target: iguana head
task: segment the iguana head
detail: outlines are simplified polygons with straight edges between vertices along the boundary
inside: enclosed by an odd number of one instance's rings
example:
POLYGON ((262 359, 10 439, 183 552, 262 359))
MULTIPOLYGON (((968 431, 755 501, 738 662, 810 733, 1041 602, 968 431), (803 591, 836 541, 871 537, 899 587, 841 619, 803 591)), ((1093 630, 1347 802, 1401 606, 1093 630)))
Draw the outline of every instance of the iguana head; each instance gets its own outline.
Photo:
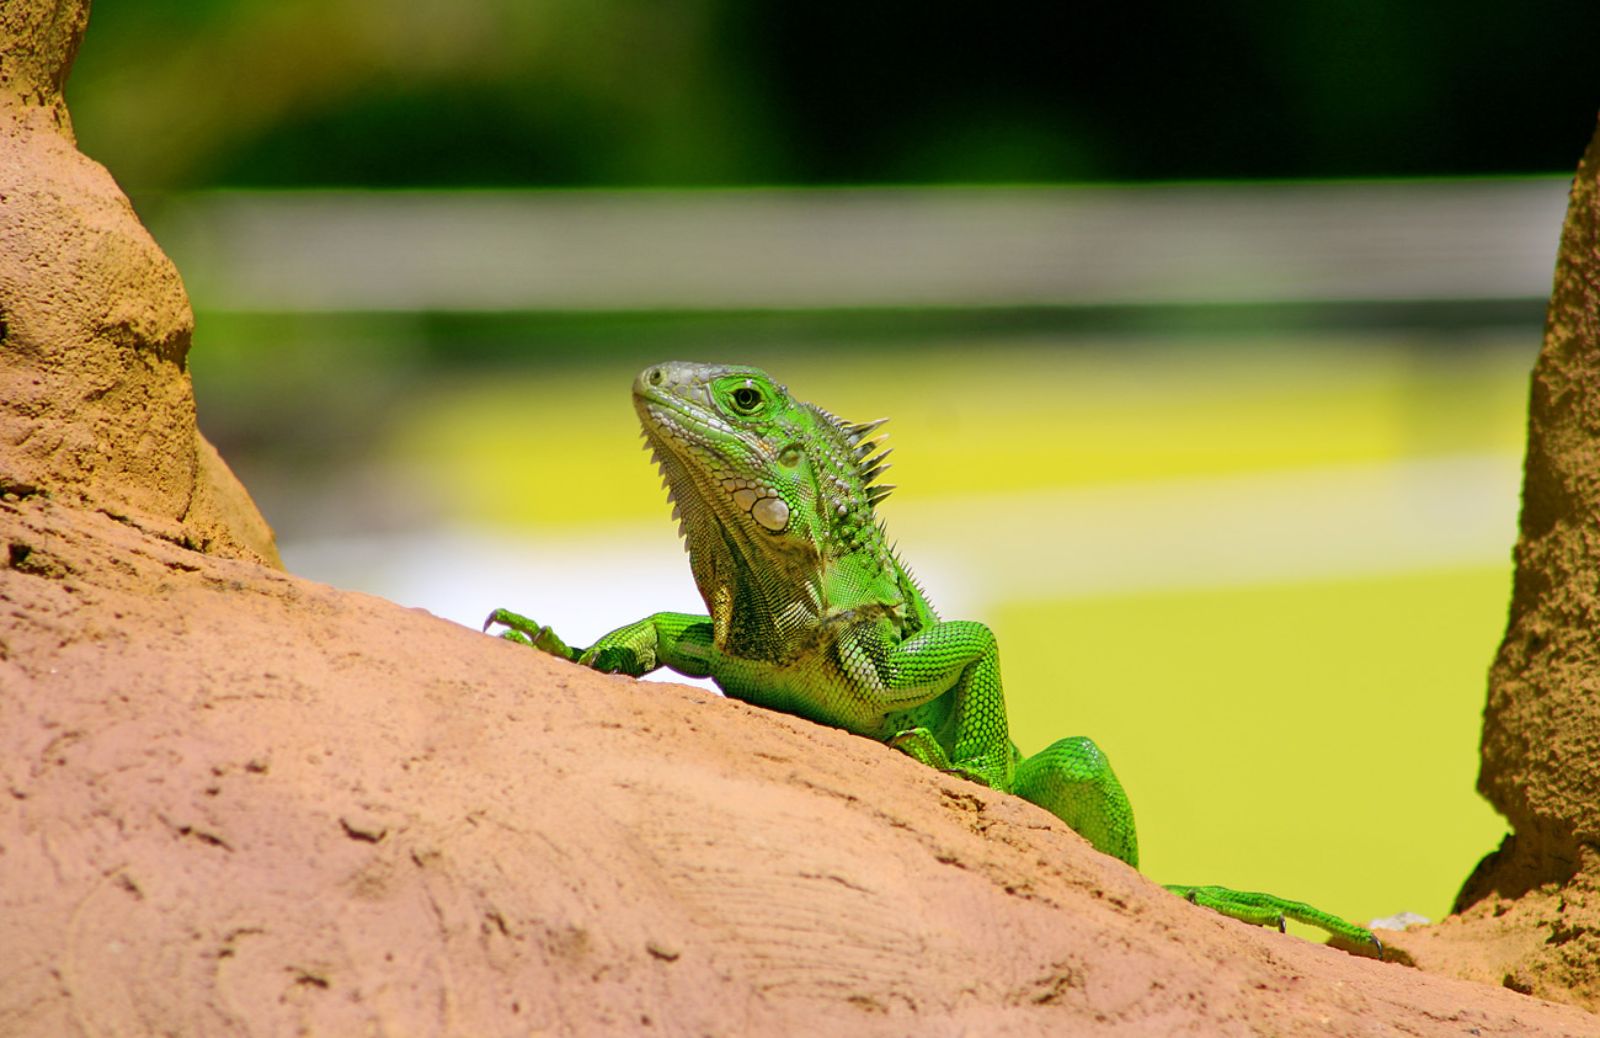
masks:
POLYGON ((871 435, 882 421, 853 425, 794 397, 761 369, 670 361, 644 370, 633 383, 633 398, 650 447, 663 474, 691 555, 734 553, 747 565, 761 558, 793 565, 805 559, 834 559, 861 551, 882 555, 883 570, 891 569, 872 507, 892 488, 873 483, 885 468, 885 452, 871 435))

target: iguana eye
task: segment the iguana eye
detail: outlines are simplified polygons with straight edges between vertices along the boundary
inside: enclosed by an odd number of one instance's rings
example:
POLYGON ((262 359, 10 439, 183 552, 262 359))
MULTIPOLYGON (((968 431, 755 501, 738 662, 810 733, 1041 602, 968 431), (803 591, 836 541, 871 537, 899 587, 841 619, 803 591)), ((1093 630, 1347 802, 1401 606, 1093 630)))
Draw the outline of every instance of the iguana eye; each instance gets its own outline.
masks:
POLYGON ((734 409, 744 414, 752 414, 759 408, 762 401, 760 392, 753 387, 746 385, 733 390, 730 397, 734 409))

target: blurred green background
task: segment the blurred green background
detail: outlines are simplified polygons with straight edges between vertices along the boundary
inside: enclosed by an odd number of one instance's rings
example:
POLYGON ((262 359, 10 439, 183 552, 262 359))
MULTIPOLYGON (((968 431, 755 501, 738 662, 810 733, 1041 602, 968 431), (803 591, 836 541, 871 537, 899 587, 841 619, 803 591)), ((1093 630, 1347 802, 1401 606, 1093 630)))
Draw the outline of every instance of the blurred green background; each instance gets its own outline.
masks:
POLYGON ((1566 183, 1600 107, 1590 55, 1600 13, 1593 3, 1416 2, 1000 5, 469 0, 388 5, 366 0, 151 0, 98 6, 67 92, 81 147, 114 172, 188 281, 198 320, 192 364, 203 424, 259 500, 295 571, 472 622, 498 604, 540 616, 578 642, 654 609, 697 607, 657 480, 639 446, 626 388, 639 366, 672 356, 767 366, 799 394, 858 421, 893 414, 897 492, 882 512, 945 615, 987 620, 1000 635, 1016 740, 1029 752, 1064 734, 1092 734, 1111 755, 1138 811, 1145 870, 1158 879, 1272 889, 1362 920, 1404 909, 1437 918, 1504 824, 1473 792, 1484 674, 1505 621, 1528 369, 1536 352, 1566 183))

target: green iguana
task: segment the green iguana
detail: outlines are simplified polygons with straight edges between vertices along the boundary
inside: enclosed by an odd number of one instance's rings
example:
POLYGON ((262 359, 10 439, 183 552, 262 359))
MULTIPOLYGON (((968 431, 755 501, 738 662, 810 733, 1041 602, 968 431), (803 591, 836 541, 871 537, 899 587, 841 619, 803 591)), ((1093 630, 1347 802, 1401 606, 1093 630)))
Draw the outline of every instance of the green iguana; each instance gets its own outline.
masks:
MULTIPOLYGON (((1026 798, 1054 813, 1101 851, 1138 866, 1133 811, 1104 753, 1087 737, 1061 739, 1032 757, 1022 758, 1009 736, 995 637, 981 622, 941 620, 890 545, 873 509, 893 487, 878 482, 889 452, 874 435, 883 420, 854 425, 792 397, 784 387, 756 368, 675 362, 647 368, 633 383, 633 400, 681 525, 694 579, 711 615, 657 613, 604 635, 587 649, 570 648, 545 625, 500 608, 483 625, 503 625, 501 636, 606 672, 639 676, 664 666, 686 676, 711 677, 729 696, 883 741, 929 766, 1026 798)), ((1167 886, 1179 896, 1245 922, 1282 927, 1287 916, 1351 941, 1382 948, 1372 933, 1302 902, 1211 886, 1167 886)))

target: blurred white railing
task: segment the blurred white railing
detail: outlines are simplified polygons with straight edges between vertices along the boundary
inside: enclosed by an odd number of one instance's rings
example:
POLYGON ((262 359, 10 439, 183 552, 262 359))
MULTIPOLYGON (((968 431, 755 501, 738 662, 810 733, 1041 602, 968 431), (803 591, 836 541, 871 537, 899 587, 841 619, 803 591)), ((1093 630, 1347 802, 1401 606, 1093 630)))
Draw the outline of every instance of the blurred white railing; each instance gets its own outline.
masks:
POLYGON ((219 192, 174 197, 151 213, 152 229, 182 270, 198 308, 243 311, 484 311, 1036 306, 1539 299, 1548 293, 1569 181, 1563 177, 1488 180, 1003 188, 785 189, 677 191, 219 192))

